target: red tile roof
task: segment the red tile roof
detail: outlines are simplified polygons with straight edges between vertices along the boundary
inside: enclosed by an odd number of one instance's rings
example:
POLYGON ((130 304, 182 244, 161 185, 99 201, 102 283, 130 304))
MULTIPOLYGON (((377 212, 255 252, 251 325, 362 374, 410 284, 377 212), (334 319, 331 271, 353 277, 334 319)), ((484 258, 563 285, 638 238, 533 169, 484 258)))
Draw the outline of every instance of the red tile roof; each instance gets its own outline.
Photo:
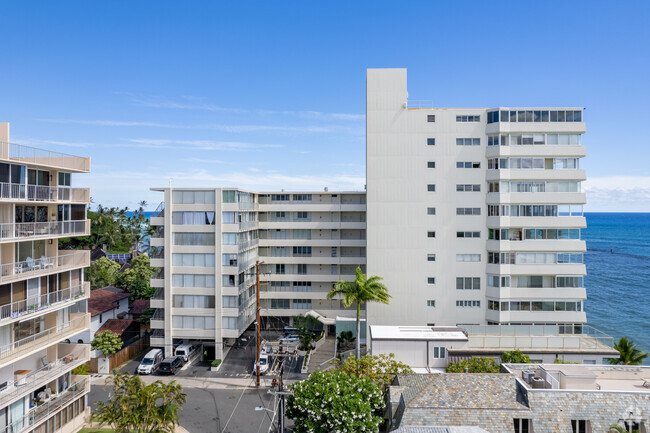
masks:
POLYGON ((120 336, 132 325, 138 323, 134 320, 130 319, 108 319, 100 328, 95 335, 96 335, 107 330, 111 330, 114 333, 120 336))
POLYGON ((130 310, 129 311, 130 314, 137 315, 142 314, 143 311, 149 308, 150 308, 150 301, 147 299, 140 299, 133 302, 130 310))
POLYGON ((93 317, 118 307, 118 302, 123 299, 130 297, 132 295, 126 292, 116 293, 110 290, 102 289, 96 289, 91 291, 90 298, 88 304, 88 310, 93 317))

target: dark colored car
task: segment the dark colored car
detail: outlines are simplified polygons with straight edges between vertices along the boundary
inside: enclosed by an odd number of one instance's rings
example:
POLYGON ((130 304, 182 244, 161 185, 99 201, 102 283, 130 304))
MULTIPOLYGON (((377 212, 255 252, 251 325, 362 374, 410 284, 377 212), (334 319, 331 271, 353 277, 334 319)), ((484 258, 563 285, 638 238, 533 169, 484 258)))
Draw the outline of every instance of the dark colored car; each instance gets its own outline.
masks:
POLYGON ((159 373, 164 374, 174 374, 182 367, 183 363, 181 357, 177 356, 175 357, 165 358, 161 363, 159 369, 159 373))

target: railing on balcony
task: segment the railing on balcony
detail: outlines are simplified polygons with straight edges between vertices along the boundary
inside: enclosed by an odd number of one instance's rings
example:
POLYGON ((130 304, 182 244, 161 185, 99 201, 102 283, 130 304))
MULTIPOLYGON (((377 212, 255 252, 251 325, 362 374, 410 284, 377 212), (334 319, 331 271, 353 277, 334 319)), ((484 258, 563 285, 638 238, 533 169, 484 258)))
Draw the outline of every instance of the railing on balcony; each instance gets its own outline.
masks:
POLYGON ((0 185, 0 199, 51 202, 61 201, 85 203, 89 202, 89 188, 77 188, 33 185, 6 183, 2 182, 0 185))
POLYGON ((88 345, 75 345, 75 349, 70 353, 55 360, 42 367, 37 370, 33 371, 22 377, 19 383, 14 382, 11 390, 3 392, 0 396, 0 406, 4 406, 8 403, 12 401, 20 395, 25 393, 29 388, 47 383, 59 376, 65 371, 84 363, 88 360, 90 353, 88 345))
POLYGON ((89 326, 89 316, 85 314, 81 316, 64 323, 58 325, 7 345, 0 346, 0 360, 4 360, 20 354, 25 353, 30 350, 43 348, 53 343, 61 341, 68 335, 73 335, 80 332, 85 328, 89 326))
POLYGON ((165 201, 161 202, 160 203, 155 210, 152 216, 155 217, 163 217, 164 215, 164 202, 165 201))
POLYGON ((151 337, 156 338, 164 338, 165 335, 164 330, 165 329, 154 329, 151 335, 151 337))
POLYGON ((157 288, 153 295, 152 295, 151 299, 156 300, 164 300, 164 288, 157 288))
POLYGON ((151 316, 151 320, 164 320, 164 309, 156 309, 152 317, 151 316))
POLYGON ((157 267, 159 268, 154 268, 154 272, 151 278, 152 279, 164 279, 164 267, 157 267))
POLYGON ((24 300, 18 301, 0 306, 0 320, 11 319, 15 318, 38 311, 46 309, 55 304, 69 301, 83 297, 86 293, 85 288, 85 284, 81 284, 76 286, 41 295, 30 297, 24 300))
POLYGON ((18 276, 26 276, 52 272, 55 270, 64 270, 61 268, 69 268, 82 266, 86 266, 89 259, 89 251, 79 251, 52 257, 42 257, 38 259, 29 258, 25 261, 2 264, 0 266, 0 282, 16 278, 18 276))
POLYGON ((18 433, 29 428, 29 427, 46 419, 66 405, 87 392, 87 378, 82 378, 71 385, 69 388, 53 397, 48 401, 32 409, 21 418, 15 421, 11 424, 0 430, 0 433, 18 433))
POLYGON ((164 227, 162 226, 157 226, 154 230, 152 234, 151 233, 151 238, 164 238, 164 227))
POLYGON ((164 248, 162 247, 151 247, 149 254, 150 259, 163 259, 164 257, 164 248))
POLYGON ((82 171, 90 171, 90 158, 70 155, 66 154, 28 146, 0 141, 0 157, 16 161, 39 164, 67 169, 82 171))
POLYGON ((39 222, 15 223, 0 223, 0 240, 34 237, 60 235, 84 235, 88 226, 88 220, 79 220, 75 221, 39 222))

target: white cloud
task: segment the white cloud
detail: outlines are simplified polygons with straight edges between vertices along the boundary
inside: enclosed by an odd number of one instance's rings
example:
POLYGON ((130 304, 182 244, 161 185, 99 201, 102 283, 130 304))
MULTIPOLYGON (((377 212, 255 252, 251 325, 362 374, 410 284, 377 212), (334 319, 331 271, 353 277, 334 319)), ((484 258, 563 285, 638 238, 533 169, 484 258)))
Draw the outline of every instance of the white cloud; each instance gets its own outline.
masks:
POLYGON ((83 148, 92 146, 94 145, 90 143, 80 142, 56 141, 52 140, 46 140, 32 139, 28 138, 22 139, 12 139, 12 143, 28 146, 38 147, 43 146, 62 146, 83 148))
POLYGON ((120 146, 164 149, 183 149, 208 150, 252 151, 267 148, 279 148, 284 146, 280 145, 262 144, 258 144, 242 142, 233 142, 206 140, 182 140, 160 139, 129 139, 130 144, 120 146))
POLYGON ((587 204, 585 209, 592 212, 597 211, 626 212, 650 212, 650 176, 608 176, 606 177, 596 177, 590 178, 582 183, 582 187, 587 196, 587 204))

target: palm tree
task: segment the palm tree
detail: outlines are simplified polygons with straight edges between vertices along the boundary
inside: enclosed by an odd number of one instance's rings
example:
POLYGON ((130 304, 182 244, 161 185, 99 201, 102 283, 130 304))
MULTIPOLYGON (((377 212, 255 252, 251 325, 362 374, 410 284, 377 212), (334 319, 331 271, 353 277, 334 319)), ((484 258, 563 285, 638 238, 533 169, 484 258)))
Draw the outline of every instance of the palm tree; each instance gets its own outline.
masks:
POLYGON ((339 281, 335 284, 333 289, 327 294, 327 298, 330 299, 337 295, 343 295, 343 304, 346 308, 355 303, 357 307, 356 328, 356 359, 360 359, 360 322, 361 304, 368 302, 380 302, 388 304, 391 296, 388 294, 388 290, 382 282, 383 278, 376 276, 372 276, 368 278, 366 274, 363 274, 360 267, 356 268, 356 277, 354 281, 339 281))
MULTIPOLYGON (((607 433, 628 433, 631 431, 629 430, 619 424, 612 424, 609 429, 607 433)), ((636 430, 632 430, 631 429, 632 433, 638 433, 638 430, 634 429, 636 430)))
POLYGON ((636 348, 636 344, 626 337, 622 337, 618 342, 614 344, 614 348, 620 353, 619 359, 611 358, 607 361, 611 364, 628 365, 640 365, 648 355, 648 354, 636 348))

